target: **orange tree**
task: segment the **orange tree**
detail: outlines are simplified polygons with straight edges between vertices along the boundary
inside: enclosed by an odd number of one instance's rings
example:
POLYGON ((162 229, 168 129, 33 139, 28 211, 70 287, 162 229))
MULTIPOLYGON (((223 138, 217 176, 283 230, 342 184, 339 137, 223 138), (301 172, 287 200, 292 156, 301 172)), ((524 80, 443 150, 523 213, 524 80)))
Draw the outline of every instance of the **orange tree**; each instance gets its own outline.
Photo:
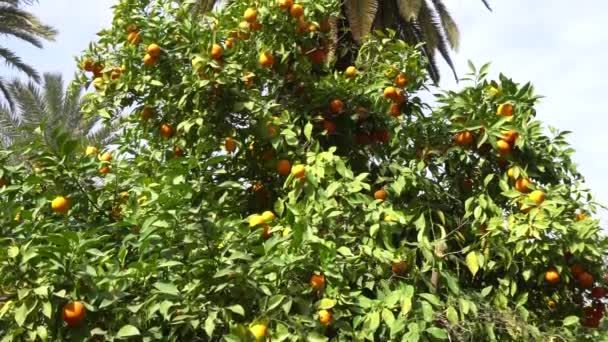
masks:
POLYGON ((487 66, 472 71, 465 89, 438 95, 438 108, 432 109, 418 97, 428 81, 420 51, 387 35, 372 36, 361 45, 356 64, 343 71, 332 68, 333 45, 326 19, 340 14, 338 0, 237 2, 204 18, 192 16, 189 2, 178 6, 171 0, 129 0, 116 4, 113 24, 82 56, 76 82, 95 89, 85 97, 83 111, 110 120, 123 117, 122 132, 113 146, 83 146, 61 132, 55 133, 58 149, 51 149, 36 141, 0 153, 0 183, 0 328, 5 340, 118 339, 184 341, 229 340, 319 341, 335 338, 343 340, 582 340, 605 333, 603 262, 607 242, 592 214, 598 209, 575 168, 564 132, 547 135, 535 117, 536 96, 530 84, 520 85, 501 75, 498 81, 486 81, 487 66))

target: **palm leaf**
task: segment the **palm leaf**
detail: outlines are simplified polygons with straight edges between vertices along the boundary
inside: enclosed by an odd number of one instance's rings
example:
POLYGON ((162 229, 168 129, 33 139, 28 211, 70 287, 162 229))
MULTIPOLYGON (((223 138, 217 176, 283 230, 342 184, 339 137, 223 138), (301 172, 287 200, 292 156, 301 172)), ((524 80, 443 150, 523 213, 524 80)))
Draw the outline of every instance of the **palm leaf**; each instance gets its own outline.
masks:
POLYGON ((441 0, 432 0, 435 7, 437 13, 441 21, 442 27, 445 33, 446 38, 452 49, 457 50, 459 45, 460 35, 459 30, 455 22, 446 7, 441 0))
POLYGON ((425 0, 397 0, 398 9, 401 16, 405 21, 410 22, 417 20, 419 14, 425 0))
POLYGON ((378 9, 378 0, 345 0, 344 5, 345 11, 353 38, 357 42, 361 42, 362 37, 370 32, 378 9))
POLYGON ((0 57, 4 58, 5 62, 10 66, 15 68, 29 76, 31 78, 38 82, 40 79, 40 77, 36 71, 29 65, 25 63, 15 54, 10 50, 0 46, 0 57))

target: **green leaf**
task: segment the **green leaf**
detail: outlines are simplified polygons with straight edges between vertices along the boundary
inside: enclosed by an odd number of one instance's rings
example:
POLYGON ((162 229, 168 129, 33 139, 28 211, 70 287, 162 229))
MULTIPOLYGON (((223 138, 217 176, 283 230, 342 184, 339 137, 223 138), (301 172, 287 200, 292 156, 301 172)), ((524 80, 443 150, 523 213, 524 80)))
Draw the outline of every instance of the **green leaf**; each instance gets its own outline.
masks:
POLYGON ((431 327, 431 328, 426 329, 426 333, 427 332, 435 338, 442 339, 448 339, 448 336, 444 329, 439 328, 435 327, 431 327))
POLYGON ((446 316, 449 321, 454 325, 455 325, 459 322, 458 313, 454 307, 450 306, 449 305, 446 311, 446 316))
POLYGON ((479 270, 479 266, 477 256, 475 251, 472 251, 467 254, 466 258, 466 262, 467 266, 474 277, 479 270))
POLYGON ((244 308, 240 305, 236 304, 237 305, 234 305, 227 307, 227 309, 235 313, 240 315, 241 316, 245 316, 245 312, 244 308))
POLYGON ((50 319, 52 318, 52 306, 50 302, 48 301, 44 301, 42 310, 44 315, 45 316, 50 319))
POLYGON ((337 303, 336 299, 324 298, 320 300, 318 304, 318 308, 319 310, 324 309, 330 309, 334 307, 337 303))
POLYGON ((28 314, 28 309, 24 302, 15 311, 15 313, 14 318, 18 326, 23 326, 28 314))
POLYGON ((154 285, 155 288, 162 293, 177 296, 179 295, 179 291, 175 285, 171 283, 156 282, 154 285))
POLYGON ((9 257, 14 259, 15 258, 19 255, 19 248, 16 246, 11 246, 10 248, 9 246, 7 253, 9 257))
POLYGON ((428 302, 424 301, 422 301, 421 304, 423 316, 423 319, 427 322, 431 322, 433 319, 433 313, 434 311, 432 307, 428 302))
POLYGON ((367 314, 363 326, 363 330, 368 333, 374 333, 378 328, 380 324, 380 314, 378 311, 374 311, 374 312, 367 314))
POLYGON ((441 306, 442 304, 442 303, 438 297, 432 294, 428 293, 423 293, 419 294, 419 296, 425 299, 432 304, 436 306, 441 306))
POLYGON ((573 325, 579 322, 579 317, 577 316, 569 316, 565 318, 564 317, 563 324, 564 326, 568 326, 573 325))
POLYGON ((140 335, 140 331, 134 326, 130 325, 123 325, 125 326, 121 327, 116 336, 118 338, 123 338, 127 337, 138 336, 140 335))
POLYGON ((305 126, 304 129, 304 134, 307 140, 310 141, 311 139, 312 132, 313 126, 309 121, 305 126))
POLYGON ((285 298, 287 296, 283 295, 275 295, 269 298, 267 310, 265 311, 270 311, 278 307, 285 298))
POLYGON ((491 284, 490 286, 486 287, 483 290, 482 288, 481 295, 482 297, 486 297, 491 291, 493 287, 491 284))

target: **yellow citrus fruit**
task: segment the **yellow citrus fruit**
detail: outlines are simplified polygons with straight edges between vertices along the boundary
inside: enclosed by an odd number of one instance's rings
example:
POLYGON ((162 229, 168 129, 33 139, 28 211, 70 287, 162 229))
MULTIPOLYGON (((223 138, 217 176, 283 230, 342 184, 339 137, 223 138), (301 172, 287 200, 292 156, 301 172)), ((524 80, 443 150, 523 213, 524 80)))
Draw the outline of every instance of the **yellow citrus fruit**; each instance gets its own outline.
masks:
POLYGON ((319 318, 319 322, 324 326, 331 324, 332 320, 332 315, 330 311, 323 309, 318 312, 319 318))
POLYGON ((383 220, 388 223, 396 222, 395 221, 395 219, 390 215, 386 215, 383 220))
POLYGON ((67 213, 70 207, 70 204, 68 199, 62 196, 57 196, 56 198, 52 200, 51 205, 52 210, 57 213, 67 213))
POLYGON ((408 83, 408 79, 406 75, 399 73, 395 78, 395 85, 402 88, 406 86, 408 83))
POLYGON ((583 212, 578 212, 576 215, 576 221, 581 221, 585 219, 586 217, 585 213, 583 212))
POLYGON ((85 154, 86 156, 95 155, 98 153, 98 149, 94 146, 88 146, 86 149, 85 154))
POLYGON ((102 89, 104 85, 104 81, 102 77, 96 77, 93 81, 93 85, 96 90, 100 90, 102 89))
POLYGON ((146 50, 146 51, 149 55, 153 57, 157 57, 160 53, 161 49, 160 50, 160 46, 155 43, 153 43, 149 45, 148 46, 146 50))
POLYGON ((302 5, 298 4, 293 4, 290 9, 290 15, 295 18, 297 18, 301 17, 304 13, 304 9, 302 5))
POLYGON ((291 229, 287 227, 286 229, 285 227, 282 233, 282 236, 285 237, 286 237, 291 233, 291 229))
POLYGON ((355 66, 350 66, 346 68, 345 72, 344 72, 346 77, 351 78, 357 77, 356 76, 358 72, 355 66))
POLYGON ((110 152, 106 152, 102 154, 97 158, 101 161, 104 162, 110 162, 112 159, 112 154, 110 152))
POLYGON ((264 218, 260 215, 256 215, 258 214, 251 216, 249 220, 249 226, 251 227, 255 227, 264 223, 264 218))
POLYGON ((274 58, 272 54, 270 52, 266 51, 264 52, 262 52, 259 57, 259 62, 262 67, 268 68, 272 67, 272 66, 274 62, 274 58))
POLYGON ((300 179, 304 177, 305 175, 305 166, 301 164, 296 164, 298 165, 294 165, 291 170, 291 174, 296 178, 300 179))
POLYGON ((251 8, 251 7, 245 10, 243 17, 247 22, 252 23, 257 21, 257 11, 255 8, 251 8))
POLYGON ((264 222, 268 222, 273 221, 276 217, 274 213, 270 211, 264 211, 261 216, 264 222))
POLYGON ((520 178, 516 181, 515 186, 516 190, 523 193, 527 193, 530 191, 529 186, 530 186, 530 182, 529 179, 525 178, 520 178))
POLYGON ((278 0, 278 4, 279 8, 283 9, 284 10, 290 10, 294 3, 293 0, 278 0))
POLYGON ((543 191, 539 190, 535 190, 529 194, 529 199, 536 203, 538 205, 542 204, 543 203, 545 199, 545 195, 543 191))
POLYGON ((250 332, 255 336, 256 341, 261 341, 266 337, 267 333, 267 326, 264 324, 255 324, 250 328, 250 332))
POLYGON ((514 179, 515 179, 515 175, 514 177, 515 172, 515 168, 513 167, 512 167, 508 169, 507 174, 509 178, 514 179))
POLYGON ((509 103, 503 103, 502 105, 501 103, 497 109, 497 115, 502 116, 512 116, 513 114, 513 105, 509 103))
POLYGON ((498 140, 496 144, 497 145, 497 149, 500 155, 508 155, 511 151, 511 145, 507 142, 504 140, 498 140))
POLYGON ((546 282, 550 284, 555 284, 559 282, 560 278, 560 276, 557 270, 553 269, 549 269, 551 270, 546 271, 544 277, 546 282))
POLYGON ((144 65, 148 66, 152 66, 152 65, 156 64, 157 60, 157 57, 154 57, 147 53, 146 53, 143 59, 144 65))

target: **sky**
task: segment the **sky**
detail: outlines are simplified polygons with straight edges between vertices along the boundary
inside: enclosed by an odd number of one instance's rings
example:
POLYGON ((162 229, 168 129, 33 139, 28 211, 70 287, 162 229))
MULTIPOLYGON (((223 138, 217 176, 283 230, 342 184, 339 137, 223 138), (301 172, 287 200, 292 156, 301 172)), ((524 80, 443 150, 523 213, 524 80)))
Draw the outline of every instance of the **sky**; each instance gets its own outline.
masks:
MULTIPOLYGON (((478 66, 492 61, 490 77, 495 78, 499 71, 521 83, 532 81, 538 94, 546 96, 537 108, 538 118, 547 124, 562 130, 574 131, 568 140, 577 151, 574 158, 586 180, 598 200, 608 204, 608 161, 603 150, 607 122, 605 92, 608 88, 608 30, 603 30, 605 14, 608 10, 608 3, 594 0, 592 9, 574 8, 572 0, 533 1, 527 0, 490 0, 494 12, 487 11, 480 0, 445 0, 447 5, 460 28, 461 42, 459 50, 452 55, 459 76, 468 71, 467 60, 471 59, 478 66)), ((57 28, 60 32, 56 42, 46 44, 44 50, 39 50, 24 43, 11 40, 2 43, 12 49, 27 62, 44 72, 61 72, 66 80, 71 80, 76 66, 74 58, 94 40, 98 31, 110 25, 112 16, 111 6, 117 0, 41 0, 31 8, 44 22, 57 28)), ((445 63, 440 86, 444 88, 459 89, 445 63)), ((602 212, 602 223, 608 223, 608 213, 602 212)))

